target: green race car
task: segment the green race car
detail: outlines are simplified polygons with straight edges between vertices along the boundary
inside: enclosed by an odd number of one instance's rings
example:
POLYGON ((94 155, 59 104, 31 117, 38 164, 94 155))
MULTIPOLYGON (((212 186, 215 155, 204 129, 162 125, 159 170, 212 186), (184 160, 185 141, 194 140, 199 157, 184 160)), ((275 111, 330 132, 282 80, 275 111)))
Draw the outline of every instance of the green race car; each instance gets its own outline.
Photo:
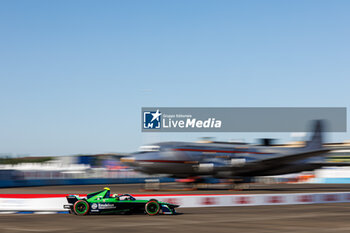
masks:
POLYGON ((166 214, 175 214, 175 208, 180 206, 170 203, 160 202, 155 199, 145 200, 137 200, 132 196, 128 194, 116 195, 110 196, 110 188, 104 188, 104 190, 88 194, 86 197, 80 197, 76 195, 70 195, 66 197, 69 204, 64 205, 64 209, 69 209, 71 213, 78 215, 97 214, 124 214, 141 213, 145 213, 149 215, 166 214))

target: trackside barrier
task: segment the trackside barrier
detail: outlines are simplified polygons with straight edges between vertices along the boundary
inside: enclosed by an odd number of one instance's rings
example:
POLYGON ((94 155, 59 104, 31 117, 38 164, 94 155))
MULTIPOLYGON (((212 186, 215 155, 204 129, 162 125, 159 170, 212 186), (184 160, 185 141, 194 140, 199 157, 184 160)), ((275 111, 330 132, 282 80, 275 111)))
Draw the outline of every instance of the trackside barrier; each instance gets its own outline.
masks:
MULTIPOLYGON (((283 194, 267 194, 235 195, 205 195, 196 194, 192 195, 175 195, 177 194, 170 195, 166 194, 162 195, 152 195, 154 194, 144 195, 138 194, 132 195, 139 199, 149 199, 154 198, 161 201, 177 204, 184 208, 189 207, 214 207, 237 206, 248 206, 271 205, 285 205, 308 204, 333 203, 341 203, 350 202, 350 192, 333 192, 331 193, 305 193, 283 194)), ((0 194, 0 212, 23 211, 54 212, 65 211, 62 206, 68 202, 66 202, 65 194, 48 194, 46 197, 45 194, 0 194)))
MULTIPOLYGON (((0 179, 0 188, 13 187, 22 187, 45 186, 69 185, 81 185, 104 184, 132 184, 145 183, 146 180, 150 179, 150 177, 143 178, 96 178, 74 179, 32 179, 18 180, 14 179, 4 180, 0 179)), ((152 179, 158 179, 160 183, 167 182, 174 182, 175 180, 174 178, 162 177, 152 177, 152 179)))

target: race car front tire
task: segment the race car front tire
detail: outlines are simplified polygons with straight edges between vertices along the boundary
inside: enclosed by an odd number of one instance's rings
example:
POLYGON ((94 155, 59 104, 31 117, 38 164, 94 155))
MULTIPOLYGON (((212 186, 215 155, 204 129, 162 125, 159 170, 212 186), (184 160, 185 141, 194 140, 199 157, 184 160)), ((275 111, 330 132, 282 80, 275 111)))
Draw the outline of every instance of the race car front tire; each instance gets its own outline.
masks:
POLYGON ((87 201, 83 200, 80 200, 76 202, 75 203, 73 207, 73 210, 76 215, 87 215, 89 212, 90 207, 87 201))
POLYGON ((161 208, 160 209, 160 204, 155 200, 152 200, 148 201, 145 205, 145 212, 149 215, 154 216, 152 215, 157 215, 159 212, 161 208))

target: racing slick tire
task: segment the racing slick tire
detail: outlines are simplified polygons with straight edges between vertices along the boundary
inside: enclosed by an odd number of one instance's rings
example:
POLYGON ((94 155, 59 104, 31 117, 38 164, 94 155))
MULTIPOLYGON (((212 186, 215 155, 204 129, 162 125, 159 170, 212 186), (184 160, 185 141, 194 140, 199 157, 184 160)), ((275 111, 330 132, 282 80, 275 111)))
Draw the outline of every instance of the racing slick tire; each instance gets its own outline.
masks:
POLYGON ((145 212, 149 215, 154 216, 152 215, 157 215, 160 211, 161 208, 159 202, 158 204, 157 200, 152 200, 148 201, 145 205, 145 212))
POLYGON ((89 213, 90 207, 87 201, 83 200, 79 200, 76 202, 75 203, 73 207, 73 210, 76 215, 87 215, 89 213))

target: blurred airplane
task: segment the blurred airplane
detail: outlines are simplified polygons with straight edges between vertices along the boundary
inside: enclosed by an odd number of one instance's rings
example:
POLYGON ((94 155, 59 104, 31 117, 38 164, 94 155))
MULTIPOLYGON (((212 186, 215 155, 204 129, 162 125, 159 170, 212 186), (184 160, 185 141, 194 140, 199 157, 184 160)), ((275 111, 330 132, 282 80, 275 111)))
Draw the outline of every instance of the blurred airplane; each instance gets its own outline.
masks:
POLYGON ((322 147, 323 134, 322 136, 323 121, 317 119, 314 123, 313 135, 310 140, 306 142, 305 147, 293 148, 282 148, 270 146, 257 146, 237 144, 207 143, 165 142, 142 147, 140 152, 135 153, 131 156, 122 158, 121 161, 139 171, 150 174, 167 174, 173 177, 182 178, 208 176, 218 178, 225 178, 246 180, 256 176, 263 176, 287 174, 313 170, 325 166, 349 166, 350 163, 327 163, 324 157, 331 149, 322 147))

